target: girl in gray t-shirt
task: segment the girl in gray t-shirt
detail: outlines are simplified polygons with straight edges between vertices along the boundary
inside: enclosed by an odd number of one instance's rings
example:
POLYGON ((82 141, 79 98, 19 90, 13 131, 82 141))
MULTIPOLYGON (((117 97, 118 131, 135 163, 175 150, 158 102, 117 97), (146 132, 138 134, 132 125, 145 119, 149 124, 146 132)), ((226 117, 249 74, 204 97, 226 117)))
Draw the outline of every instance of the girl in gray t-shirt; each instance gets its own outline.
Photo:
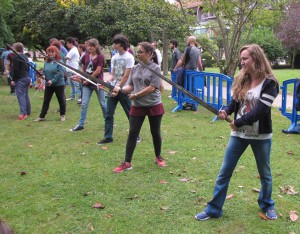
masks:
POLYGON ((120 166, 115 168, 113 171, 118 173, 123 171, 132 169, 131 161, 136 145, 136 140, 146 116, 148 116, 154 146, 155 156, 155 163, 160 167, 167 166, 161 156, 161 147, 162 143, 161 134, 161 122, 164 111, 163 105, 161 99, 161 94, 160 90, 162 84, 161 79, 145 67, 146 66, 160 73, 160 67, 155 63, 151 61, 154 49, 149 42, 141 42, 137 48, 137 56, 141 64, 138 64, 132 68, 128 83, 123 89, 116 87, 111 95, 117 95, 119 91, 129 95, 129 99, 133 101, 130 112, 130 126, 126 149, 125 161, 120 166))

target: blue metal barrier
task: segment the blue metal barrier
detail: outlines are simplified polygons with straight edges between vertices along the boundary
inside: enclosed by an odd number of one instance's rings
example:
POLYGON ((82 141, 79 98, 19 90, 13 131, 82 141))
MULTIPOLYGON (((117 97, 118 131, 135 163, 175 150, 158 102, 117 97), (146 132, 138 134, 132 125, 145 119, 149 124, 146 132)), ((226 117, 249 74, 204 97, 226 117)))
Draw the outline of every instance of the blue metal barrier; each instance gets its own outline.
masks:
POLYGON ((282 101, 281 108, 279 108, 283 116, 287 117, 291 122, 291 124, 287 131, 291 131, 293 129, 297 126, 297 122, 300 121, 300 116, 298 113, 297 115, 296 104, 296 97, 295 99, 296 93, 296 84, 298 80, 298 79, 294 78, 296 79, 291 79, 284 81, 283 80, 283 84, 280 88, 282 91, 282 101), (292 86, 293 90, 293 97, 292 95, 293 101, 293 109, 288 111, 286 108, 287 104, 287 94, 288 86, 292 86))
MULTIPOLYGON (((199 98, 212 106, 217 109, 227 106, 231 99, 231 91, 232 79, 224 74, 215 73, 201 72, 186 70, 184 76, 184 88, 199 98), (206 95, 204 94, 206 90, 206 95)), ((183 93, 179 89, 179 91, 173 86, 171 95, 174 100, 178 103, 178 106, 171 111, 173 112, 184 109, 183 103, 191 105, 193 110, 197 110, 198 103, 183 93)), ((176 82, 176 72, 171 72, 171 78, 173 82, 176 82)))
MULTIPOLYGON (((31 80, 32 85, 35 86, 36 77, 35 70, 31 67, 29 65, 29 72, 31 80)), ((36 70, 36 63, 32 62, 29 62, 31 66, 32 65, 36 70)))

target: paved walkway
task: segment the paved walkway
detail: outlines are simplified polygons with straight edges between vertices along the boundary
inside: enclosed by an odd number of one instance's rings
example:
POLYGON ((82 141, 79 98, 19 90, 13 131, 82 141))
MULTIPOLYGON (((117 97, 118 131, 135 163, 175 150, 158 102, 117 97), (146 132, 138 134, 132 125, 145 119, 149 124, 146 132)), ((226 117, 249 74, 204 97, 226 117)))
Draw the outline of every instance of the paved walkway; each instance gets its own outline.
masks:
MULTIPOLYGON (((276 101, 274 101, 272 106, 277 108, 281 107, 282 97, 281 93, 279 93, 275 100, 276 101)), ((287 106, 286 104, 287 109, 292 109, 293 101, 293 97, 290 95, 288 95, 287 98, 287 106)), ((172 90, 172 86, 168 83, 165 81, 163 81, 164 90, 172 90)), ((108 75, 108 74, 106 71, 104 74, 104 77, 107 77, 108 75)), ((223 94, 227 95, 226 94, 226 90, 224 87, 223 94)))

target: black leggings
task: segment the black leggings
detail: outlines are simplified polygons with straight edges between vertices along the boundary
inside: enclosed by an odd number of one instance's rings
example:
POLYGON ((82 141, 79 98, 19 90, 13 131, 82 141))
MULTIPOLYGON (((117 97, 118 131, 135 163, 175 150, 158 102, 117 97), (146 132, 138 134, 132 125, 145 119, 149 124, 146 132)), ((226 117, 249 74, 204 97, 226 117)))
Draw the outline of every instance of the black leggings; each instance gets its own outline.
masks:
POLYGON ((44 119, 48 111, 51 99, 52 99, 52 95, 55 93, 59 103, 60 109, 60 115, 65 115, 66 111, 66 101, 64 89, 64 86, 56 86, 50 87, 52 86, 46 86, 44 94, 44 99, 43 103, 42 110, 39 117, 44 119))
MULTIPOLYGON (((131 162, 133 154, 134 151, 137 143, 136 141, 145 118, 145 116, 130 116, 129 120, 130 124, 129 134, 126 147, 126 151, 125 162, 131 162)), ((153 143, 156 157, 159 157, 161 153, 161 149, 162 143, 160 127, 161 125, 162 115, 158 115, 160 116, 148 116, 153 143)))

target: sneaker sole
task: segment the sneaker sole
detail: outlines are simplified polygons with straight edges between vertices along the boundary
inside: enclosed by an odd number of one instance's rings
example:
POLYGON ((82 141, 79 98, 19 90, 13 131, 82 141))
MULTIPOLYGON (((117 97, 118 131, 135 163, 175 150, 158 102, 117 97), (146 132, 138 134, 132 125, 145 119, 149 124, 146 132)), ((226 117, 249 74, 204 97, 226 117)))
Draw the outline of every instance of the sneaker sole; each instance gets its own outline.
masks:
POLYGON ((114 173, 122 173, 124 171, 132 170, 134 168, 132 167, 128 168, 127 168, 121 171, 115 171, 113 170, 114 173))
POLYGON ((199 221, 205 221, 209 219, 211 218, 209 217, 208 217, 204 219, 198 219, 197 216, 194 216, 195 219, 199 221))

